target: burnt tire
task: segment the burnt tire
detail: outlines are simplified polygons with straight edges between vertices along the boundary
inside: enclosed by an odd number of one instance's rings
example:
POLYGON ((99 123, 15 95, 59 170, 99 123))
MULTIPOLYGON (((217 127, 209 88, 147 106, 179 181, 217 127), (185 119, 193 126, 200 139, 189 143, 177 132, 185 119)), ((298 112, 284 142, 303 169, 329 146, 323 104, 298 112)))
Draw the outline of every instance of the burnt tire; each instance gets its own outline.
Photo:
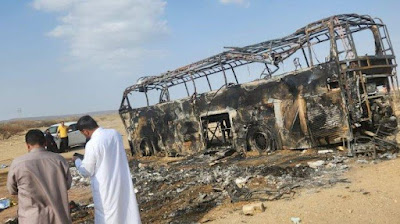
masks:
POLYGON ((247 135, 247 150, 257 151, 261 153, 274 151, 278 149, 278 140, 276 136, 270 131, 271 129, 267 127, 262 125, 263 126, 253 126, 249 128, 247 135))
POLYGON ((129 145, 132 157, 133 156, 135 155, 135 152, 133 144, 131 140, 128 140, 129 145))
POLYGON ((142 156, 150 156, 154 155, 154 152, 153 147, 150 141, 148 140, 150 139, 144 138, 140 143, 139 147, 139 151, 142 156))

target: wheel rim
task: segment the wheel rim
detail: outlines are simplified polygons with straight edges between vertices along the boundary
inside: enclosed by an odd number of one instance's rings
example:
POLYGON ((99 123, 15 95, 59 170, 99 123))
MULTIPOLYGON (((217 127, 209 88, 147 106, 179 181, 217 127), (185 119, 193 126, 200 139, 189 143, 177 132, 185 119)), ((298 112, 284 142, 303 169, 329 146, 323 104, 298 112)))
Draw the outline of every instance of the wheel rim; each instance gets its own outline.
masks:
POLYGON ((253 144, 257 149, 261 151, 265 151, 269 150, 269 139, 267 135, 265 133, 261 132, 255 132, 253 136, 253 144))

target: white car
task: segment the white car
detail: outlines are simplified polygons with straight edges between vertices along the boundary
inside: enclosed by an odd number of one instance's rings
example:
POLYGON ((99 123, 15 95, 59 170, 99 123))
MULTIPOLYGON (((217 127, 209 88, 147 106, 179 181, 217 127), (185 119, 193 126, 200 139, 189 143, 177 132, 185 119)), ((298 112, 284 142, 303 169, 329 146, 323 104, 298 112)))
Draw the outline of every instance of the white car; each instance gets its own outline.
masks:
MULTIPOLYGON (((70 147, 82 145, 86 144, 86 138, 77 128, 77 122, 65 122, 64 125, 67 126, 68 126, 68 145, 69 149, 70 147)), ((57 132, 58 126, 62 125, 59 123, 57 124, 51 125, 48 129, 52 136, 53 136, 58 148, 60 148, 60 138, 57 137, 57 132)))

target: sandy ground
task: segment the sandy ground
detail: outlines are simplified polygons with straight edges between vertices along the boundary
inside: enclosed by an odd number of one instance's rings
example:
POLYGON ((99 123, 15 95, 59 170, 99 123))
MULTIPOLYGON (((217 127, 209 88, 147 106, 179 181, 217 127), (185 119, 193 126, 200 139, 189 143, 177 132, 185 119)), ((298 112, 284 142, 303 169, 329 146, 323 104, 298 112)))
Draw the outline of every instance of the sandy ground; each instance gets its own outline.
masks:
MULTIPOLYGON (((201 221, 214 224, 225 223, 291 223, 290 217, 301 217, 301 223, 377 223, 400 223, 400 176, 398 172, 400 168, 400 159, 394 160, 381 162, 377 164, 362 164, 352 163, 350 171, 345 176, 351 183, 338 184, 331 188, 307 189, 301 190, 293 199, 268 202, 266 211, 252 216, 246 216, 242 214, 241 209, 243 205, 250 202, 234 203, 227 203, 215 208, 205 215, 201 221)), ((24 132, 22 134, 0 142, 0 164, 9 165, 13 158, 26 153, 24 142, 24 132)), ((122 124, 117 114, 96 116, 95 118, 102 127, 117 129, 124 137, 125 148, 128 149, 126 137, 122 124)), ((90 188, 74 188, 68 192, 70 200, 86 202, 91 198, 90 188)), ((0 169, 0 197, 7 197, 16 201, 16 198, 9 195, 5 187, 7 173, 8 169, 0 169)), ((15 206, 0 212, 0 221, 4 222, 7 218, 16 216, 17 206, 15 206)), ((76 152, 84 153, 83 147, 78 147, 67 153, 61 154, 68 159, 76 152)))
MULTIPOLYGON (((26 153, 27 151, 24 141, 24 137, 25 133, 19 133, 21 134, 12 137, 6 140, 0 140, 0 164, 10 165, 13 159, 26 153)), ((108 115, 104 115, 94 116, 97 121, 99 125, 105 128, 112 128, 117 130, 123 136, 125 148, 128 150, 128 144, 124 128, 118 114, 112 114, 108 115)), ((78 202, 88 202, 91 198, 91 193, 90 188, 74 188, 69 191, 69 199, 78 202)), ((5 186, 7 178, 8 168, 3 168, 5 169, 0 169, 0 198, 7 197, 5 198, 10 198, 17 203, 17 198, 14 196, 10 196, 5 186)), ((0 222, 5 222, 8 218, 16 216, 18 206, 15 206, 0 212, 0 222)), ((73 154, 76 152, 84 154, 84 147, 76 147, 71 149, 71 151, 62 154, 67 160, 71 159, 73 154)), ((44 130, 48 127, 42 127, 41 130, 44 130)), ((67 118, 66 121, 70 121, 67 118)))
MULTIPOLYGON (((28 152, 27 151, 24 140, 25 133, 20 133, 19 135, 13 136, 6 140, 0 140, 0 164, 10 165, 13 159, 28 152)), ((125 148, 128 148, 128 143, 125 134, 124 128, 118 114, 111 114, 109 115, 94 116, 95 120, 96 119, 100 126, 107 128, 112 128, 118 130, 124 138, 125 148)), ((62 154, 65 158, 70 159, 75 152, 79 152, 80 153, 84 152, 83 147, 76 147, 72 148, 70 152, 64 153, 62 154)), ((1 169, 0 172, 8 172, 8 169, 1 169)), ((41 127, 40 130, 44 130, 48 127, 41 127)), ((66 119, 67 122, 71 120, 66 119)))
POLYGON ((353 164, 350 170, 345 176, 351 183, 338 184, 331 188, 309 189, 302 190, 294 199, 266 202, 266 211, 252 216, 245 216, 241 211, 243 205, 250 202, 223 205, 214 209, 203 217, 202 221, 213 224, 228 223, 232 224, 239 223, 291 223, 291 217, 299 217, 302 224, 345 223, 351 224, 366 223, 400 223, 400 175, 398 171, 400 168, 400 159, 390 160, 375 164, 369 164, 363 165, 357 164, 353 164))

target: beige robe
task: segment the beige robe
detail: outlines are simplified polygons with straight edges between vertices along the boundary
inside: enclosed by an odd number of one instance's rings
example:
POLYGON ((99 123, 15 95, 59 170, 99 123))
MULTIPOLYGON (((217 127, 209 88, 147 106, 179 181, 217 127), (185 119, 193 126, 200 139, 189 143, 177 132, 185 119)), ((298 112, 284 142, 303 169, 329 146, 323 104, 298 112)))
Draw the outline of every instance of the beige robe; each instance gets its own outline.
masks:
POLYGON ((29 223, 29 224, 40 223, 71 223, 67 190, 70 188, 72 180, 69 170, 69 166, 67 162, 62 156, 45 150, 41 148, 37 148, 28 153, 15 159, 12 163, 8 174, 7 187, 10 193, 14 195, 18 195, 18 220, 20 224, 29 223))

